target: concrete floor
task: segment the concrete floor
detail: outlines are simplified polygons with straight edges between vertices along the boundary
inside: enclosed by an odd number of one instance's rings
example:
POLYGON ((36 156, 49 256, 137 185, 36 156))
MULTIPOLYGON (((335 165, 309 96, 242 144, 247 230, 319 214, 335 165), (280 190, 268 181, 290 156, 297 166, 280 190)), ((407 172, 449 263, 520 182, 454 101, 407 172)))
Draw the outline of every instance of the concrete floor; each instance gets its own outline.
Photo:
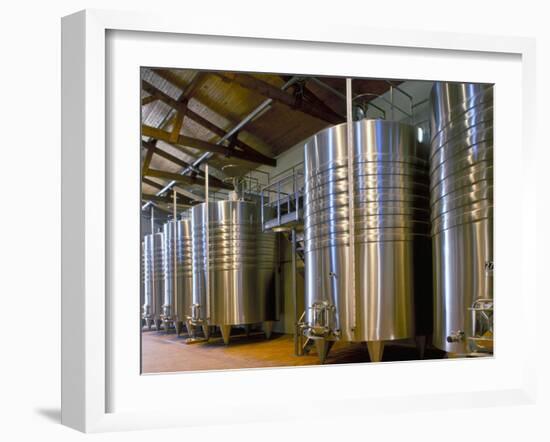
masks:
MULTIPOLYGON (((293 356, 293 339, 292 335, 274 334, 270 340, 266 340, 264 334, 260 332, 247 336, 238 329, 233 329, 229 346, 225 346, 220 335, 216 334, 207 342, 185 344, 186 334, 177 338, 173 330, 168 335, 162 331, 142 331, 142 373, 155 373, 185 371, 294 366, 317 365, 319 361, 314 346, 309 355, 298 357, 293 356)), ((331 350, 325 363, 330 364, 370 362, 365 344, 337 342, 331 350)), ((384 352, 383 361, 401 361, 418 359, 417 349, 411 346, 395 345, 386 345, 384 352)), ((441 358, 443 354, 434 350, 427 349, 425 355, 427 359, 441 358)))

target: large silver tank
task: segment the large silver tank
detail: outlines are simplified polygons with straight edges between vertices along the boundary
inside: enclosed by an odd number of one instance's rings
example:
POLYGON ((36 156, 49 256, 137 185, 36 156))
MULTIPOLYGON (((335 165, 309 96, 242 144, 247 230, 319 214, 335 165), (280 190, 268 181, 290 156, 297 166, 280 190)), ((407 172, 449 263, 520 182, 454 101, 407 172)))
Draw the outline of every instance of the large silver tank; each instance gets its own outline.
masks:
POLYGON ((432 108, 431 129, 432 136, 430 169, 431 177, 431 201, 434 260, 434 345, 447 352, 463 354, 468 352, 466 337, 471 327, 469 310, 477 299, 493 299, 492 275, 493 263, 493 89, 491 85, 450 83, 435 83, 431 95, 432 108))
MULTIPOLYGON (((413 126, 389 121, 364 119, 354 123, 354 166, 355 246, 355 298, 349 290, 349 207, 347 133, 347 123, 325 129, 308 140, 305 145, 305 217, 304 221, 306 321, 310 336, 317 341, 320 336, 325 343, 337 340, 373 343, 369 348, 371 359, 379 360, 383 341, 415 337, 414 307, 415 240, 429 242, 428 151, 416 145, 413 126)), ((320 357, 324 359, 329 348, 320 357)))
POLYGON ((271 321, 277 320, 275 288, 276 239, 274 233, 262 233, 258 204, 246 201, 216 201, 194 206, 191 210, 193 230, 193 320, 209 326, 215 325, 220 327, 225 342, 228 343, 232 325, 242 325, 263 322, 268 338, 271 332, 271 321), (209 226, 209 268, 206 267, 207 207, 209 226), (207 273, 209 284, 209 297, 206 289, 207 273))
POLYGON ((162 319, 165 323, 165 329, 168 330, 168 325, 173 323, 179 335, 182 325, 186 320, 187 316, 191 315, 192 295, 192 254, 191 245, 192 239, 190 218, 176 221, 166 222, 163 228, 165 245, 164 250, 164 286, 163 311, 162 319))
POLYGON ((163 262, 164 244, 164 237, 163 233, 145 234, 144 241, 144 302, 142 312, 143 318, 149 328, 152 322, 154 322, 158 331, 160 329, 163 299, 164 295, 164 266, 163 262))

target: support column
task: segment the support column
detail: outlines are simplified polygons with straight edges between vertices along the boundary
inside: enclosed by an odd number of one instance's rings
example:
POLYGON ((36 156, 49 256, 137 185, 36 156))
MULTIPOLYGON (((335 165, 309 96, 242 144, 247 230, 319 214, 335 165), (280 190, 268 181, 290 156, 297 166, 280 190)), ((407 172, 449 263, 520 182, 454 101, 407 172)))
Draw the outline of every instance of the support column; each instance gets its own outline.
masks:
POLYGON ((301 348, 301 340, 298 334, 300 332, 300 328, 298 326, 298 311, 297 288, 297 273, 296 250, 297 250, 296 243, 296 229, 293 227, 291 231, 291 244, 292 276, 292 282, 291 280, 292 288, 293 310, 293 322, 294 334, 293 338, 294 344, 294 353, 296 357, 302 354, 301 348))
POLYGON ((314 339, 315 344, 319 359, 321 364, 324 364, 327 357, 335 341, 323 339, 314 339))
POLYGON ((203 324, 205 325, 202 325, 202 328, 205 340, 209 340, 210 334, 210 329, 208 325, 207 324, 203 324))
POLYGON ((367 344, 369 355, 371 362, 378 362, 382 361, 382 359, 384 348, 384 341, 368 341, 367 344))
POLYGON ((269 340, 271 338, 273 326, 273 322, 271 321, 265 321, 263 324, 263 328, 266 338, 267 339, 269 340))
POLYGON ((231 331, 231 325, 220 325, 220 329, 222 336, 223 341, 225 345, 228 345, 229 343, 231 331))
POLYGON ((419 356, 420 359, 424 359, 425 350, 426 344, 426 336, 416 336, 415 338, 417 350, 418 350, 419 356))

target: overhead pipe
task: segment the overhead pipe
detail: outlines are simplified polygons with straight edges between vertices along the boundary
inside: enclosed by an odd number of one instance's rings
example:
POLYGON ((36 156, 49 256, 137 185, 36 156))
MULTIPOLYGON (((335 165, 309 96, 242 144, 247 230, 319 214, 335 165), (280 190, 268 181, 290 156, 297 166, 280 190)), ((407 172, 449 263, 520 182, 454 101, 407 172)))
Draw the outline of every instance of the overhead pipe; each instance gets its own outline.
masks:
POLYGON ((178 320, 177 315, 179 311, 178 294, 178 275, 177 252, 178 243, 177 240, 177 194, 175 190, 173 190, 173 238, 172 236, 173 244, 172 243, 173 251, 173 286, 173 310, 171 313, 172 317, 175 318, 176 335, 179 335, 178 330, 178 320))
POLYGON ((205 281, 206 301, 206 316, 207 320, 210 320, 210 252, 210 231, 209 208, 209 183, 208 176, 209 166, 207 162, 205 165, 205 177, 206 175, 205 184, 205 223, 206 227, 205 242, 205 254, 206 266, 205 271, 206 277, 205 281))

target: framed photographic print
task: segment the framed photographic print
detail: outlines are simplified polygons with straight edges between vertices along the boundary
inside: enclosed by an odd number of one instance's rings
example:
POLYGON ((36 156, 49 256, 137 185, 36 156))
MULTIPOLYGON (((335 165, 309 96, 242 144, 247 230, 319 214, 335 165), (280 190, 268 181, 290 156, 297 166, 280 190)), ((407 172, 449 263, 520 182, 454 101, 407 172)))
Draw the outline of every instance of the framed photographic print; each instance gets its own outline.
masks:
POLYGON ((419 408, 485 406, 500 403, 530 403, 533 393, 532 362, 518 355, 517 349, 530 347, 534 329, 528 314, 536 296, 525 260, 526 244, 532 240, 527 212, 518 217, 518 201, 528 204, 527 190, 505 177, 522 174, 534 151, 529 129, 532 119, 534 45, 529 39, 387 31, 334 27, 327 35, 310 26, 233 30, 198 21, 183 26, 170 17, 88 10, 63 19, 63 368, 62 421, 84 432, 278 419, 361 414, 419 408), (227 407, 243 407, 247 413, 228 416, 227 407))

